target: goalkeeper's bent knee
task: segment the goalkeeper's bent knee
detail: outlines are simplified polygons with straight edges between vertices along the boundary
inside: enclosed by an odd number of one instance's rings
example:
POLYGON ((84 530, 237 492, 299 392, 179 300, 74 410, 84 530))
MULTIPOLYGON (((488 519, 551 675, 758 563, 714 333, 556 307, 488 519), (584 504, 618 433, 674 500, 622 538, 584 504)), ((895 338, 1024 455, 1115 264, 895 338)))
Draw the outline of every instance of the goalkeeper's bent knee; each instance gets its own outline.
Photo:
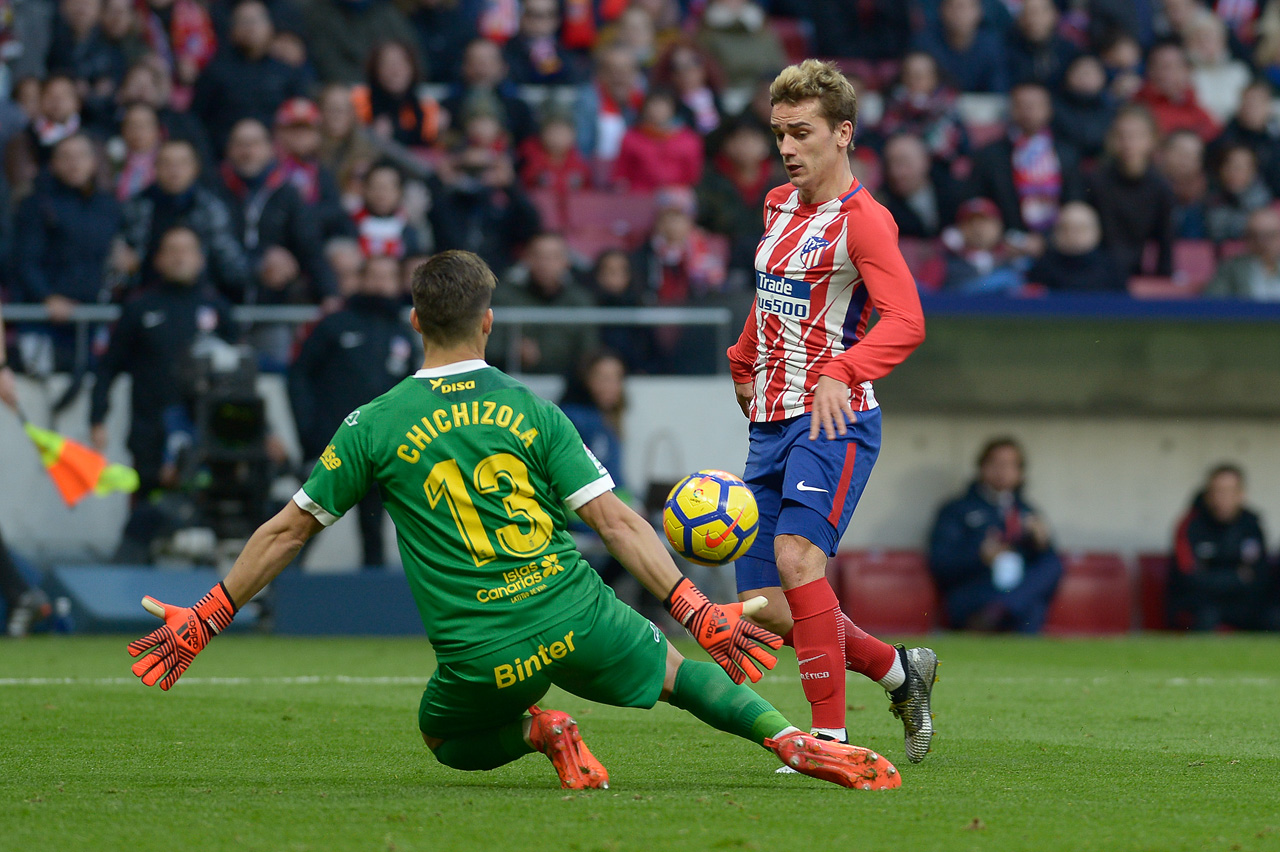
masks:
POLYGON ((438 761, 445 766, 464 771, 490 770, 506 764, 534 751, 524 740, 523 717, 515 722, 496 728, 445 739, 431 750, 438 761))

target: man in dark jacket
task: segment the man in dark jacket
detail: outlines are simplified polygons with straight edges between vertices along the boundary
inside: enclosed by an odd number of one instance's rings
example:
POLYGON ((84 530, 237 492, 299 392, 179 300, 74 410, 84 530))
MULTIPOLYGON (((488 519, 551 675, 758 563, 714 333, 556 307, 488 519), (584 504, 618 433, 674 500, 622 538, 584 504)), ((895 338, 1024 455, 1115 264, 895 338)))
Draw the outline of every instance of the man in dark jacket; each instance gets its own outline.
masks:
POLYGON ((565 50, 558 40, 561 20, 559 0, 526 0, 522 5, 519 30, 504 46, 504 54, 509 70, 508 79, 517 85, 569 85, 579 83, 582 76, 577 57, 565 50))
POLYGON ((1051 246, 1027 273, 1027 281, 1047 286, 1053 292, 1103 292, 1121 294, 1126 292, 1127 280, 1112 255, 1101 247, 1101 229, 1097 213, 1086 202, 1070 202, 1063 206, 1054 227, 1051 246))
POLYGON ((171 140, 162 145, 156 158, 156 183, 125 203, 123 210, 122 245, 113 255, 112 268, 118 274, 135 276, 144 287, 156 282, 158 275, 153 263, 160 237, 174 226, 189 227, 199 238, 202 250, 210 259, 211 279, 222 294, 233 301, 241 301, 252 286, 252 274, 243 250, 235 235, 230 215, 224 202, 209 190, 197 184, 200 166, 195 147, 187 141, 171 140))
POLYGON ((998 438, 988 443, 978 458, 978 478, 965 494, 941 507, 931 535, 930 568, 939 588, 950 624, 956 628, 980 630, 1012 630, 1026 634, 1040 631, 1063 567, 1052 545, 1046 523, 1021 494, 1024 481, 1024 456, 1020 445, 1012 438, 998 438))
POLYGON ((973 194, 993 199, 999 207, 1005 228, 1019 231, 1044 233, 1052 224, 1062 203, 1083 198, 1084 191, 1076 152, 1056 138, 1051 129, 1052 105, 1048 90, 1036 83, 1025 83, 1015 87, 1010 96, 1010 127, 1008 135, 980 149, 974 156, 973 194))
POLYGON ((256 303, 284 303, 294 301, 317 303, 336 296, 337 286, 332 271, 323 255, 323 243, 317 219, 276 161, 269 133, 264 125, 256 119, 244 119, 234 126, 229 139, 226 161, 221 170, 224 198, 229 211, 233 230, 252 268, 257 271, 263 289, 253 297, 256 303))
POLYGON ((1011 84, 1034 82, 1056 90, 1060 85, 1067 66, 1077 53, 1077 49, 1057 32, 1059 15, 1053 0, 1024 0, 1014 26, 1008 33, 1006 50, 1009 66, 1008 78, 1011 84))
POLYGON ((185 413, 183 370, 199 337, 216 335, 229 339, 233 329, 224 303, 201 285, 205 262, 198 235, 188 227, 176 226, 160 235, 154 263, 159 283, 125 304, 106 351, 97 367, 90 412, 91 436, 94 446, 104 451, 109 441, 105 421, 109 409, 111 385, 122 372, 132 375, 130 432, 127 443, 140 479, 139 498, 126 529, 119 553, 128 555, 128 561, 149 559, 149 545, 156 532, 155 513, 148 511, 147 495, 158 488, 175 486, 178 472, 176 453, 189 434, 189 412, 185 413))
POLYGON ((960 200, 960 193, 946 166, 931 167, 931 157, 923 141, 916 134, 902 133, 891 137, 884 145, 884 186, 875 196, 889 210, 898 226, 900 237, 919 238, 935 238, 946 227, 954 223, 960 200))
POLYGON ((1241 96, 1240 106, 1235 116, 1227 124, 1220 135, 1209 148, 1210 161, 1215 162, 1226 150, 1235 145, 1245 145, 1255 152, 1259 171, 1273 195, 1280 195, 1280 141, 1272 131, 1273 100, 1270 83, 1264 79, 1257 79, 1245 88, 1241 96))
MULTIPOLYGON (((112 242, 121 222, 120 208, 113 197, 96 189, 97 154, 89 137, 78 133, 61 140, 54 148, 49 172, 38 177, 33 192, 18 208, 13 252, 15 260, 18 298, 22 301, 44 303, 55 325, 50 330, 51 347, 47 352, 53 359, 42 364, 27 364, 28 369, 43 373, 46 369, 73 370, 76 350, 74 334, 65 323, 78 303, 98 303, 104 295, 104 273, 112 242)), ((27 357, 36 359, 35 353, 27 351, 27 357)))
MULTIPOLYGON (((289 393, 305 459, 316 460, 323 453, 335 429, 344 418, 353 425, 359 417, 358 406, 382 394, 411 373, 414 364, 422 358, 413 345, 416 337, 406 322, 400 300, 400 269, 397 259, 383 256, 368 259, 361 276, 360 292, 349 298, 345 308, 324 318, 305 341, 288 375, 289 393)), ((385 565, 382 534, 383 516, 381 496, 375 485, 361 502, 359 516, 365 568, 385 565)))
POLYGON ((1207 483, 1177 527, 1168 594, 1170 624, 1197 630, 1212 630, 1223 625, 1246 630, 1280 630, 1280 593, 1267 561, 1265 539, 1258 514, 1243 505, 1246 498, 1244 474, 1237 465, 1223 464, 1210 471, 1207 483))
POLYGON ((48 70, 53 73, 62 73, 87 83, 90 89, 89 98, 110 96, 125 73, 126 63, 123 53, 103 36, 100 28, 103 0, 61 0, 47 60, 48 70))
POLYGON ((232 12, 231 43, 222 47, 197 80, 191 109, 201 120, 210 134, 215 151, 223 151, 232 128, 241 119, 253 118, 269 126, 278 107, 288 99, 306 95, 306 79, 301 69, 283 63, 269 54, 275 31, 266 6, 259 0, 242 0, 232 12))

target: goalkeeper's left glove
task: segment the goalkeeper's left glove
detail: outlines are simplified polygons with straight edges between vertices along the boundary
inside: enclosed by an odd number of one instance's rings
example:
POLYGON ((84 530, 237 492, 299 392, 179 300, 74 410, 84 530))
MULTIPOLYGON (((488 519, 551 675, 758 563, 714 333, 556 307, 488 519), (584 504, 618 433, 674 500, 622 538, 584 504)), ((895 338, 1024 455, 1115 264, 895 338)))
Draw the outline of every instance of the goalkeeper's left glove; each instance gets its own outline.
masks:
POLYGON ((164 625, 146 636, 129 644, 128 651, 134 657, 144 656, 132 665, 132 672, 150 687, 158 682, 162 690, 168 690, 180 677, 200 651, 218 634, 230 624, 237 610, 224 585, 220 582, 205 596, 192 607, 178 607, 160 602, 149 596, 142 598, 142 605, 149 612, 165 621, 164 625))
POLYGON ((781 637, 743 619, 743 615, 752 615, 766 605, 767 599, 761 596, 746 602, 722 605, 711 603, 689 578, 682 578, 663 603, 669 613, 686 628, 715 661, 721 666, 735 683, 740 684, 748 678, 753 682, 759 681, 762 674, 756 664, 770 670, 776 665, 776 657, 755 643, 760 643, 774 649, 783 645, 781 637))

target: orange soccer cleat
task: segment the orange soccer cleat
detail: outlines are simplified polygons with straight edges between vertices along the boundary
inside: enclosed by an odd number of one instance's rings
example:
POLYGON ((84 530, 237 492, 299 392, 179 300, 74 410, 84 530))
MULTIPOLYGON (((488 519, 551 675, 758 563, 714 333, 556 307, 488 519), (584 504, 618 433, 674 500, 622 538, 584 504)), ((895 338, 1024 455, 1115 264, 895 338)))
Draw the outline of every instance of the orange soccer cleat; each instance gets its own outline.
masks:
POLYGON ((566 713, 552 710, 544 711, 535 705, 529 709, 532 716, 530 740, 534 748, 548 757, 558 773, 563 789, 608 789, 608 772, 591 753, 583 741, 575 720, 566 713))
POLYGON ((884 757, 869 749, 821 739, 795 730, 776 739, 765 739, 764 746, 773 750, 780 760, 800 773, 846 787, 865 790, 893 789, 901 786, 901 777, 896 768, 884 757))

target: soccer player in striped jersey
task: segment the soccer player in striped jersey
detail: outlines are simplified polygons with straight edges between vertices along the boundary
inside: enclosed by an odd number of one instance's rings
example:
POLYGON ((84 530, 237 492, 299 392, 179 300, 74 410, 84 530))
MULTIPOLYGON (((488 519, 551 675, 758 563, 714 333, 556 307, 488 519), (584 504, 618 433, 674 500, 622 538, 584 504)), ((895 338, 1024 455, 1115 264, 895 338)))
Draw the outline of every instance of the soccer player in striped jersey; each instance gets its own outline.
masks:
POLYGON ((932 735, 930 702, 937 661, 931 649, 893 647, 863 632, 845 616, 825 575, 828 557, 834 554, 871 473, 881 442, 881 419, 872 384, 902 362, 924 339, 924 320, 914 281, 897 246, 897 228, 891 216, 852 175, 848 161, 858 116, 855 89, 836 67, 813 59, 784 69, 771 85, 771 124, 790 182, 767 194, 764 213, 766 229, 755 256, 757 298, 739 341, 727 351, 738 400, 751 422, 749 454, 744 475, 760 506, 760 531, 750 551, 735 563, 741 600, 765 595, 770 605, 753 618, 794 645, 815 734, 845 742, 845 670, 862 673, 888 690, 892 712, 903 721, 908 759, 918 763, 928 752, 932 735), (879 322, 868 331, 871 312, 879 312, 879 322))

